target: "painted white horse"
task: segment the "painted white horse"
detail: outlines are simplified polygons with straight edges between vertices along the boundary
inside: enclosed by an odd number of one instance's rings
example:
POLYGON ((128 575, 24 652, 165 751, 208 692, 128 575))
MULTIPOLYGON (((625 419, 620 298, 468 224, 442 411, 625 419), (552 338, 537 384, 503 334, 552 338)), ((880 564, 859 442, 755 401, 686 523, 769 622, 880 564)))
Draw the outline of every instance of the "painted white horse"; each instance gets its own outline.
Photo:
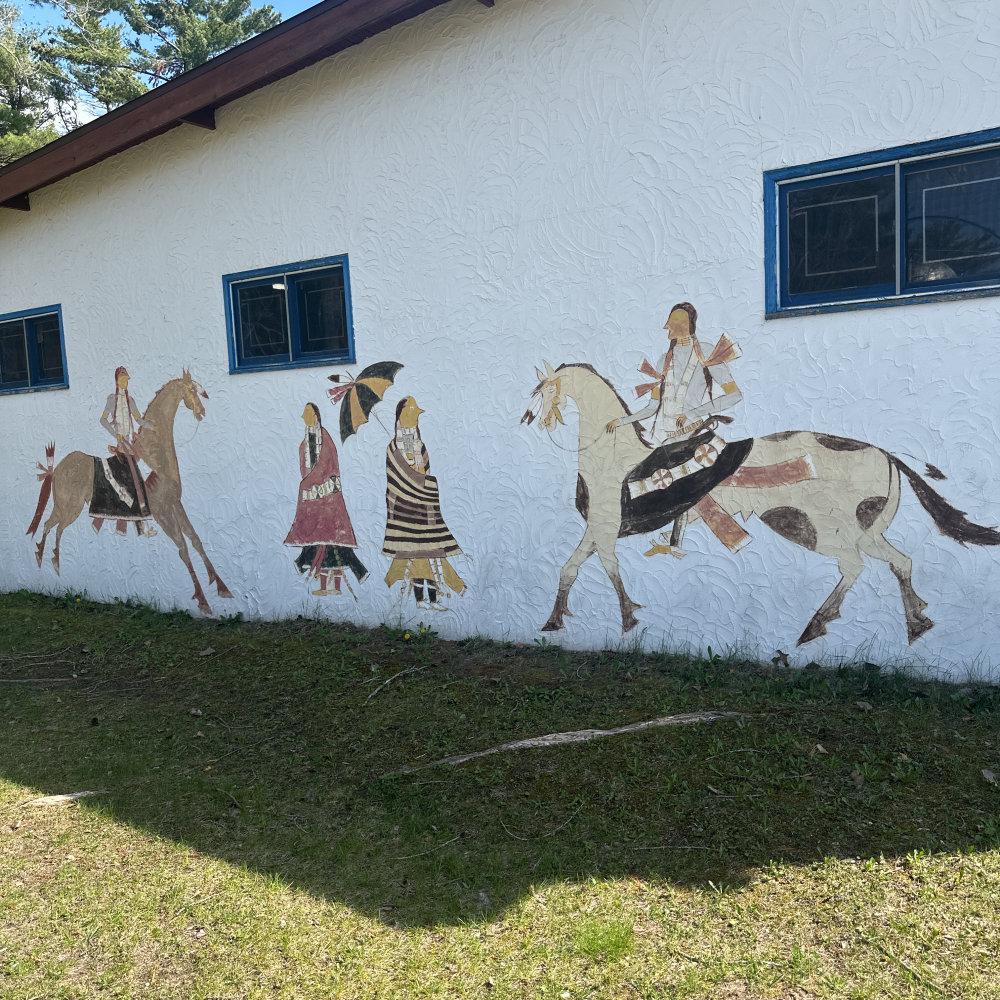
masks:
MULTIPOLYGON (((927 605, 912 589, 911 560, 883 537, 899 509, 901 472, 942 534, 962 544, 1000 545, 1000 531, 972 523, 895 455, 865 442, 809 431, 787 431, 754 439, 737 477, 722 481, 709 496, 730 516, 740 515, 744 521, 752 514, 777 533, 806 548, 837 560, 842 578, 810 620, 797 642, 801 645, 826 634, 828 623, 838 618, 843 599, 863 571, 865 555, 888 564, 899 582, 909 642, 916 640, 934 626, 923 612, 927 605), (765 486, 738 485, 754 478, 742 472, 805 460, 810 462, 814 474, 797 482, 765 486)), ((584 535, 561 571, 553 610, 541 631, 561 630, 568 607, 568 594, 584 561, 596 553, 614 586, 620 603, 623 633, 639 624, 634 612, 641 607, 628 597, 619 570, 615 544, 621 535, 637 533, 622 525, 623 483, 630 472, 652 452, 636 424, 625 425, 612 434, 605 430, 609 421, 630 413, 611 383, 586 364, 565 364, 554 370, 547 364, 532 395, 533 407, 523 417, 529 424, 538 413, 540 427, 550 431, 563 420, 561 409, 572 398, 579 410, 577 507, 587 523, 584 535)), ((945 477, 930 465, 926 473, 935 479, 945 477)))

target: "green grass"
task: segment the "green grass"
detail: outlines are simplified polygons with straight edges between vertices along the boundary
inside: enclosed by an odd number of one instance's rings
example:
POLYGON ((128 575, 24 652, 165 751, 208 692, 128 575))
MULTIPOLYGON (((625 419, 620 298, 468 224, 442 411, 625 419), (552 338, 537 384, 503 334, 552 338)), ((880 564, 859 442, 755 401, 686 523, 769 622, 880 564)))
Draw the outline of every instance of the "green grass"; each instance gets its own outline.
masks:
POLYGON ((1000 791, 982 772, 1000 773, 997 688, 921 680, 865 666, 778 672, 734 658, 644 655, 632 647, 601 654, 576 654, 550 644, 447 643, 418 628, 365 631, 306 619, 276 624, 192 620, 185 614, 17 593, 0 599, 0 997, 310 998, 347 997, 635 998, 995 997, 1000 967, 1000 791), (399 768, 542 733, 622 724, 701 708, 745 712, 741 721, 656 729, 575 745, 513 752, 403 774, 399 768), (22 807, 31 797, 85 789, 105 790, 71 807, 22 807))

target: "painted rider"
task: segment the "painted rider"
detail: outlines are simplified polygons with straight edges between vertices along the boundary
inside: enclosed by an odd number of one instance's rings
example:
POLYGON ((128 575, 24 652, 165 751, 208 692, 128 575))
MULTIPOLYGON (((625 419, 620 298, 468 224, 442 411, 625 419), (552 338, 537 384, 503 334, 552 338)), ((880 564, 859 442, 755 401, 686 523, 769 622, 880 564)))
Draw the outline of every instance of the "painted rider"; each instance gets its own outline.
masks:
MULTIPOLYGON (((605 430, 612 434, 620 426, 652 419, 646 429, 647 437, 654 448, 687 440, 703 429, 710 418, 721 414, 741 401, 742 395, 731 374, 727 363, 739 357, 739 349, 723 335, 710 355, 706 356, 696 335, 697 312, 692 304, 682 301, 672 307, 664 328, 670 335, 669 346, 656 369, 645 359, 639 371, 656 380, 636 387, 638 397, 650 393, 651 403, 636 412, 609 422, 605 430)), ((644 555, 668 554, 683 559, 682 540, 690 514, 684 513, 675 520, 669 537, 665 531, 644 555)))
MULTIPOLYGON (((119 366, 115 372, 115 391, 108 396, 100 421, 101 425, 115 438, 115 445, 109 445, 108 450, 127 464, 135 494, 138 511, 146 517, 135 521, 137 533, 151 538, 157 532, 151 525, 145 483, 139 470, 136 454, 133 447, 136 434, 140 428, 154 429, 152 423, 144 420, 136 403, 128 392, 129 374, 124 366, 119 366)), ((119 521, 117 533, 124 534, 124 522, 119 521)))

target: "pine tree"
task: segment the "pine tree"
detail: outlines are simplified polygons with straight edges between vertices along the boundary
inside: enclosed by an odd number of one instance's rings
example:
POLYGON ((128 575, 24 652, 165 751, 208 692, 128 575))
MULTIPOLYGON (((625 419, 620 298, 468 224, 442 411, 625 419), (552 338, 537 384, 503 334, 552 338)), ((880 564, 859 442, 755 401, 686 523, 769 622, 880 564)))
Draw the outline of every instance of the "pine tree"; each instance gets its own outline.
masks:
POLYGON ((43 0, 60 11, 64 17, 38 49, 43 58, 52 68, 58 81, 84 101, 107 111, 202 63, 280 22, 281 16, 268 4, 253 9, 249 0, 43 0))
POLYGON ((66 96, 62 88, 54 84, 48 70, 36 52, 38 39, 35 33, 20 26, 18 12, 13 6, 0 4, 0 168, 59 136, 55 126, 62 109, 61 101, 66 96))

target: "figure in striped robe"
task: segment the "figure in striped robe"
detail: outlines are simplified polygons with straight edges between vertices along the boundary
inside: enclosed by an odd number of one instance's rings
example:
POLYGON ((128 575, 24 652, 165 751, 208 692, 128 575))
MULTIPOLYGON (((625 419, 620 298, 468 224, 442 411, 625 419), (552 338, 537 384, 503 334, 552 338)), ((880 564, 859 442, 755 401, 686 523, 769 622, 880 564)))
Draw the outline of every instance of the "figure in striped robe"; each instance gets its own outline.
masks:
POLYGON ((405 397, 397 406, 394 436, 387 449, 386 467, 387 479, 387 524, 382 552, 393 559, 385 578, 387 587, 401 581, 407 592, 412 592, 418 607, 430 610, 446 610, 439 600, 440 595, 449 593, 462 594, 467 586, 449 562, 450 557, 461 554, 461 550, 442 517, 437 479, 430 474, 429 455, 420 437, 419 416, 422 412, 413 397, 405 397))

